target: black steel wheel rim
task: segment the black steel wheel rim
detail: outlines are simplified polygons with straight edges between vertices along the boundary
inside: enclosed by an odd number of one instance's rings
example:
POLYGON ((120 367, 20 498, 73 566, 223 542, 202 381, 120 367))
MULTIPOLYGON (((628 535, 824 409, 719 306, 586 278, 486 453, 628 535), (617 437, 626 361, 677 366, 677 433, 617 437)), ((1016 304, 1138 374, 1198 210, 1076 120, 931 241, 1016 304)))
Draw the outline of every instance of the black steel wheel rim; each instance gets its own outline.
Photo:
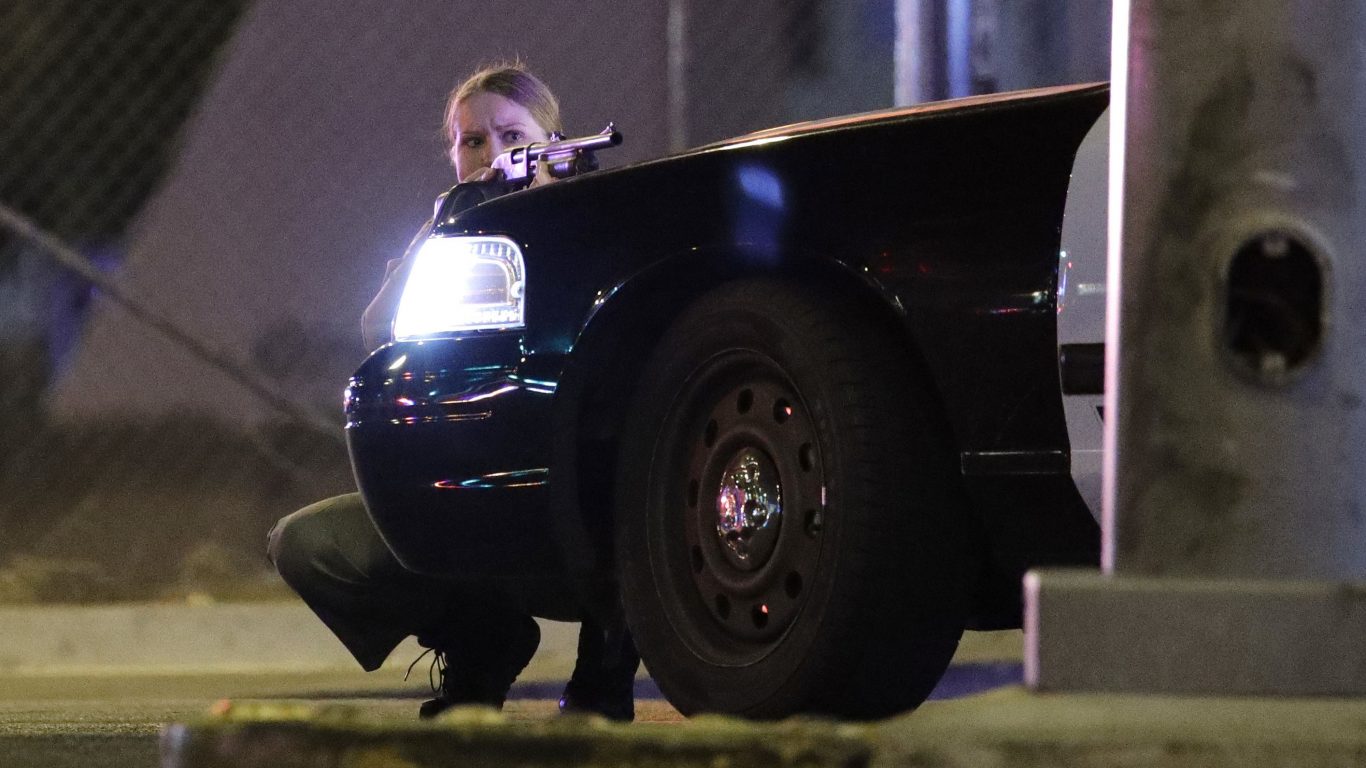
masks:
POLYGON ((658 519, 652 521, 649 540, 657 581, 670 620, 679 635, 698 656, 721 666, 745 665, 761 659, 787 635, 806 606, 816 583, 827 532, 824 504, 824 466, 815 422, 802 394, 776 362, 754 351, 732 351, 712 358, 695 370, 670 407, 661 434, 664 455, 657 455, 650 484, 658 519))

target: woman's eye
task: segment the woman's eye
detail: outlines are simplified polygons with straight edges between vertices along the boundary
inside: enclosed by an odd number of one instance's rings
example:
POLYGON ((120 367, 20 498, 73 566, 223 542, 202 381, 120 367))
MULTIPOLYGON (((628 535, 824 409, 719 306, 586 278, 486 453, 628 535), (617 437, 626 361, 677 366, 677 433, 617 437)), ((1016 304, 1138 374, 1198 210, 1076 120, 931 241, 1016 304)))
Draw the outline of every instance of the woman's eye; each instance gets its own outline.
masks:
POLYGON ((505 132, 503 140, 505 144, 518 144, 523 142, 525 138, 525 134, 523 132, 514 130, 505 132))
POLYGON ((461 139, 462 146, 473 148, 477 148, 483 145, 483 138, 480 136, 469 136, 461 139))

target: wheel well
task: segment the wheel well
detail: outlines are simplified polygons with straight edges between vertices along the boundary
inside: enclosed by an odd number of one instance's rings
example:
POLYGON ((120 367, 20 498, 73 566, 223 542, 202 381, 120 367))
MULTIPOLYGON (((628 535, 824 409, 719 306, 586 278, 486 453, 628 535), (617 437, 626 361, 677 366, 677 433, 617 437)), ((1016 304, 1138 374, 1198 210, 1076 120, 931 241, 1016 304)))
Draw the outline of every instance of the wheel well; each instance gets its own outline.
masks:
MULTIPOLYGON (((900 308, 875 284, 833 259, 813 260, 778 268, 746 269, 728 254, 689 257, 662 263, 620 287, 591 320, 575 344, 560 390, 573 405, 573 412, 557 429, 557 461, 570 470, 557 484, 561 514, 573 516, 586 537, 580 541, 580 551, 569 554, 580 563, 592 563, 595 573, 612 574, 612 503, 620 437, 629 408, 651 354, 674 319, 709 291, 734 280, 763 277, 817 287, 834 298, 866 308, 870 319, 883 324, 898 338, 938 399, 934 381, 900 308)), ((933 409, 942 416, 943 407, 933 409)))

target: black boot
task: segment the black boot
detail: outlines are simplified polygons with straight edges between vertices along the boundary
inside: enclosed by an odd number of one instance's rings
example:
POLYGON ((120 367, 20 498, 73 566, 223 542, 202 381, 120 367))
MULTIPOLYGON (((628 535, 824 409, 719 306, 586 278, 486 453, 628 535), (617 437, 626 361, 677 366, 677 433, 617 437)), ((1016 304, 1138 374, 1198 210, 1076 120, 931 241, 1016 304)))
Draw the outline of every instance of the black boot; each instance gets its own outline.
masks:
POLYGON ((418 637, 420 643, 436 652, 434 690, 436 697, 423 703, 418 711, 421 718, 431 718, 454 706, 466 704, 476 704, 501 708, 515 679, 534 655, 540 639, 539 627, 531 617, 507 611, 494 611, 477 615, 466 613, 433 632, 424 633, 418 637))
POLYGON ((591 618, 582 622, 578 644, 578 655, 574 671, 559 701, 559 708, 562 713, 577 713, 598 714, 617 721, 628 722, 634 720, 634 679, 640 660, 629 632, 620 621, 616 626, 604 628, 591 618))

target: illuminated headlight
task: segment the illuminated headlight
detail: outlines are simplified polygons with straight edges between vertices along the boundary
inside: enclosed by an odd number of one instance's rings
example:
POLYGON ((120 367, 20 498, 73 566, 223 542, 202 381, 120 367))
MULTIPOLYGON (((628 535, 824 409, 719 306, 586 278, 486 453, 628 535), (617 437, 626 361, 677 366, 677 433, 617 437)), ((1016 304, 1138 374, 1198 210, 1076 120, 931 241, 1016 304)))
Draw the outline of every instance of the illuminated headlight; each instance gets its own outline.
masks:
POLYGON ((433 236, 420 248, 403 289, 394 322, 394 337, 399 340, 422 338, 462 331, 516 329, 524 327, 524 263, 519 247, 506 237, 449 237, 433 236))

